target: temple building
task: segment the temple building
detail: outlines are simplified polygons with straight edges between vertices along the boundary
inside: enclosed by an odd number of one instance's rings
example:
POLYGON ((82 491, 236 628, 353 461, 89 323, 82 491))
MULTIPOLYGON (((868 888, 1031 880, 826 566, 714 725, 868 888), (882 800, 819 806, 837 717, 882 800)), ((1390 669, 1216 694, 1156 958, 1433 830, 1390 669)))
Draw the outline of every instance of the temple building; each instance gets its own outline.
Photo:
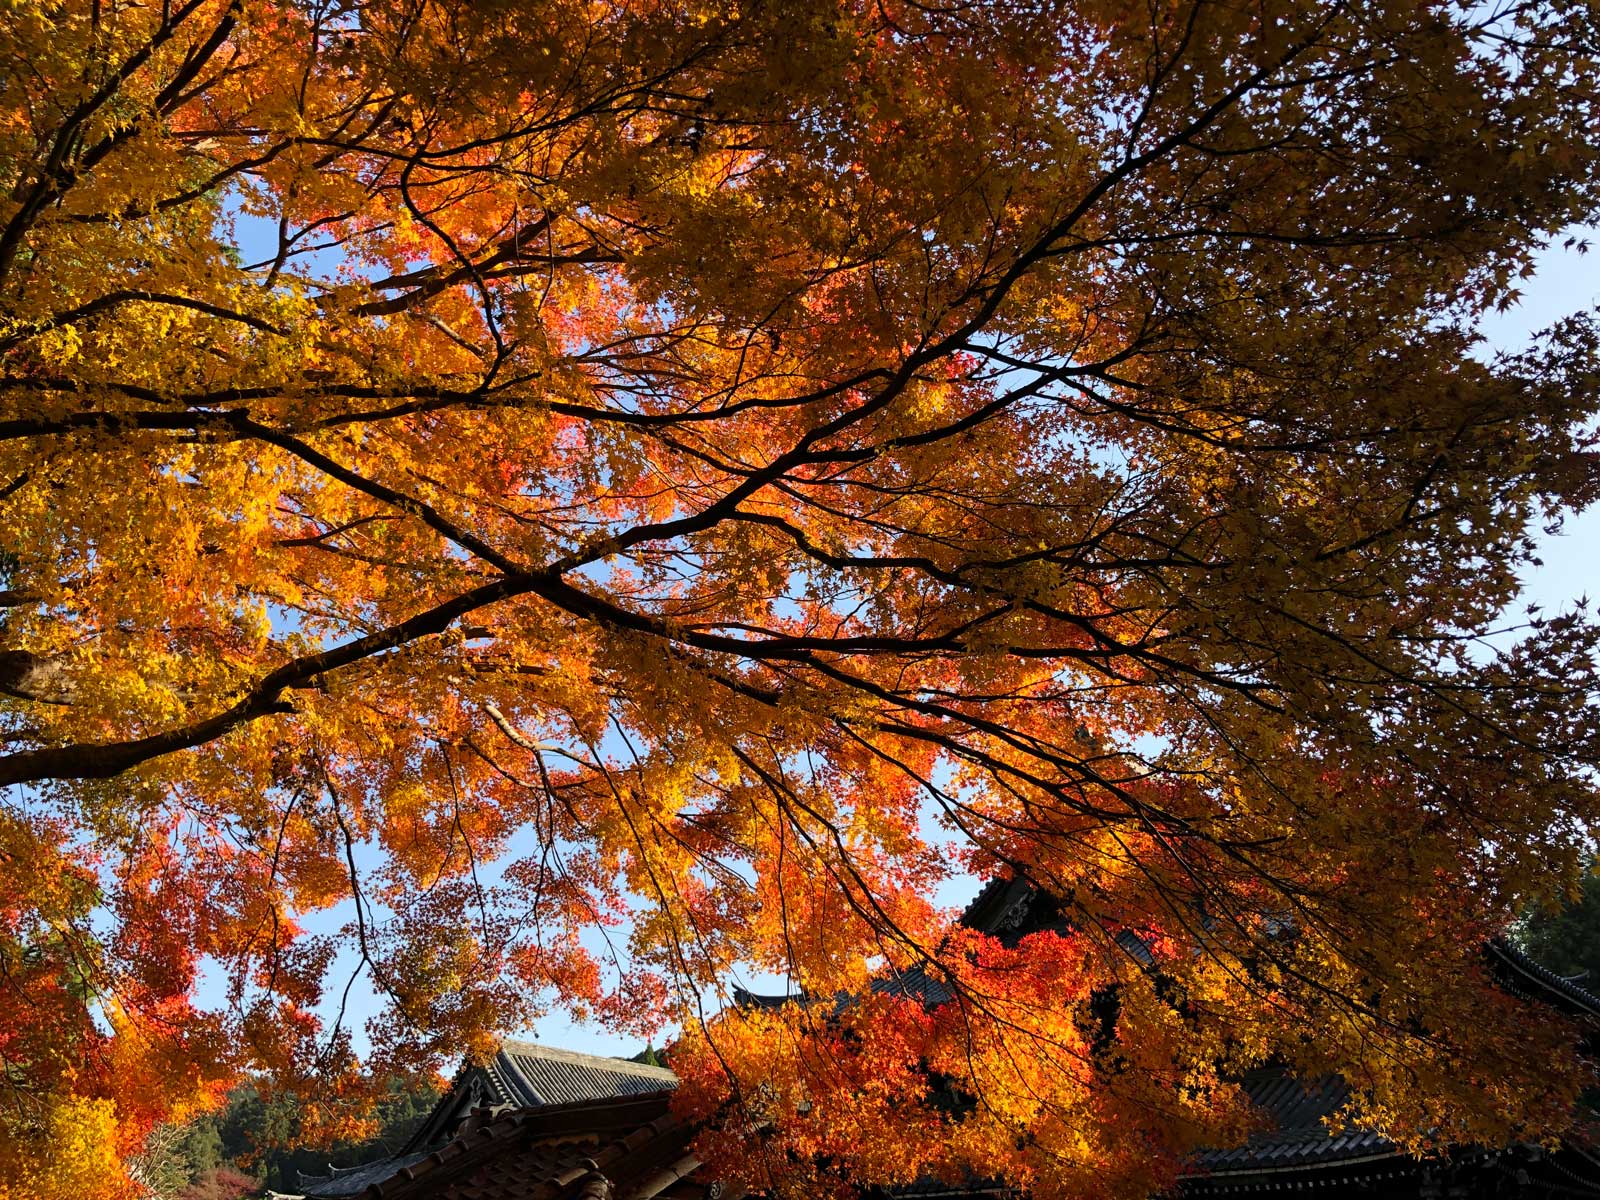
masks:
MULTIPOLYGON (((509 1039, 487 1064, 464 1064, 437 1105, 397 1154, 318 1177, 302 1176, 299 1195, 314 1200, 399 1194, 400 1186, 433 1174, 434 1183, 403 1195, 457 1195, 442 1189, 445 1182, 473 1175, 480 1158, 490 1159, 485 1179, 503 1179, 510 1190, 482 1190, 482 1184, 463 1183, 462 1197, 543 1196, 534 1185, 548 1175, 583 1174, 583 1164, 652 1123, 670 1122, 666 1106, 677 1080, 669 1070, 625 1060, 578 1053, 509 1039), (518 1179, 533 1190, 515 1190, 518 1179)), ((643 1168, 658 1157, 635 1140, 618 1163, 608 1156, 607 1165, 620 1176, 643 1168)), ((667 1143, 680 1156, 693 1131, 671 1126, 683 1136, 667 1143)), ((552 1195, 579 1195, 570 1189, 552 1195)), ((615 1189, 618 1175, 608 1175, 615 1189)))
MULTIPOLYGON (((676 1079, 664 1068, 507 1040, 490 1063, 464 1066, 434 1110, 399 1153, 365 1165, 300 1180, 304 1200, 423 1200, 739 1200, 705 1175, 689 1147, 696 1130, 673 1116, 668 1105, 676 1079)), ((1444 1159, 1417 1160, 1369 1130, 1330 1133, 1326 1122, 1349 1094, 1337 1076, 1305 1081, 1266 1067, 1240 1081, 1265 1118, 1262 1129, 1240 1146, 1203 1151, 1188 1162, 1176 1200, 1296 1194, 1327 1200, 1361 1197, 1377 1200, 1501 1197, 1529 1200, 1600 1197, 1600 1155, 1573 1143, 1552 1152, 1529 1146, 1464 1149, 1444 1159)), ((1600 1027, 1600 999, 1498 939, 1484 947, 1498 985, 1600 1027)), ((962 922, 1000 938, 1019 938, 1049 918, 1035 909, 1033 891, 1022 882, 993 880, 963 913, 962 922)), ((874 1200, 1009 1197, 1015 1193, 993 1182, 977 1181, 957 1187, 931 1181, 891 1191, 864 1188, 874 1200)), ((874 985, 938 1004, 943 998, 939 983, 913 972, 874 985)), ((789 999, 740 992, 741 1004, 772 1005, 789 999)), ((1137 958, 1142 944, 1124 947, 1137 958)))

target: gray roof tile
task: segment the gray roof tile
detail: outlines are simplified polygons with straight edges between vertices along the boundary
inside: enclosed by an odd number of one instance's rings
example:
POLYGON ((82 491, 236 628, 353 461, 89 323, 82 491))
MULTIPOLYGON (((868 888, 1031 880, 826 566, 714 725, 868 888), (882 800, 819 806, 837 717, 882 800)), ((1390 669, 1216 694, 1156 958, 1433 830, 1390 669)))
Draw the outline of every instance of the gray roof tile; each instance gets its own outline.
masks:
POLYGON ((585 1055, 528 1042, 506 1041, 494 1063, 519 1093, 520 1103, 532 1106, 558 1104, 642 1094, 676 1087, 677 1079, 670 1070, 624 1060, 585 1055))

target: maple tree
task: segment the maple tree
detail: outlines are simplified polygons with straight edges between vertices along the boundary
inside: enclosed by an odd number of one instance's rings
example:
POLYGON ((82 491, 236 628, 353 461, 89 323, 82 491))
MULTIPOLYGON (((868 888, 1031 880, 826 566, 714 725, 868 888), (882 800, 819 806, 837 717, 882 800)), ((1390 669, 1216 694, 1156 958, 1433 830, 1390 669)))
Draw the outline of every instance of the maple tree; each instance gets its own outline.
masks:
POLYGON ((1580 315, 1517 356, 1473 357, 1478 316, 1507 302, 1541 240, 1596 210, 1597 21, 1584 5, 1243 2, 703 5, 690 0, 65 0, 12 5, 0 25, 0 738, 4 1105, 0 1186, 28 1195, 70 1126, 100 1189, 131 1190, 124 1164, 156 1121, 216 1103, 241 1069, 326 1097, 326 1133, 349 1133, 359 1072, 336 1007, 350 949, 389 1005, 371 1029, 377 1074, 417 1067, 564 1005, 641 1034, 680 1022, 673 1062, 718 1168, 762 1186, 821 1188, 982 1170, 1046 1195, 1146 1193, 1192 1148, 1243 1134, 1239 1071, 1269 1059, 1350 1079, 1359 1117, 1411 1146, 1555 1135, 1579 1085, 1569 1030, 1530 1017, 1488 984, 1476 948, 1512 914, 1576 880, 1596 817, 1595 624, 1578 610, 1487 640, 1534 555, 1528 527, 1592 499, 1597 329, 1580 315), (1063 915, 1018 946, 957 929, 929 897, 954 872, 1026 877, 1063 915), (713 1015, 734 972, 752 967, 846 1003, 713 1015), (913 967, 941 983, 943 1006, 869 992, 871 979, 913 967), (307 929, 307 915, 344 904, 341 936, 307 929), (228 982, 222 1003, 197 1000, 201 971, 228 982))

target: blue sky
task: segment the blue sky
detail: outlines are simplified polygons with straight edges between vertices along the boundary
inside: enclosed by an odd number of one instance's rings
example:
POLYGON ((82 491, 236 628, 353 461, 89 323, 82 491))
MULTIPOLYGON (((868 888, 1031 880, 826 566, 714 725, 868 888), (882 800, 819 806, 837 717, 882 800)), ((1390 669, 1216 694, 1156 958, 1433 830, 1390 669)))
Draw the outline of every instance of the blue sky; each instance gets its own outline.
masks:
MULTIPOLYGON (((1573 229, 1568 236, 1592 238, 1596 249, 1588 255, 1561 248, 1566 236, 1559 238, 1538 258, 1536 276, 1525 284, 1520 302, 1506 313, 1493 316, 1481 326, 1488 340, 1485 349, 1516 349, 1526 344, 1530 335, 1566 315, 1600 307, 1600 229, 1573 229)), ((1569 606, 1581 596, 1593 598, 1600 590, 1600 505, 1568 520, 1559 536, 1542 539, 1543 566, 1526 580, 1523 600, 1540 604, 1548 613, 1569 606)))

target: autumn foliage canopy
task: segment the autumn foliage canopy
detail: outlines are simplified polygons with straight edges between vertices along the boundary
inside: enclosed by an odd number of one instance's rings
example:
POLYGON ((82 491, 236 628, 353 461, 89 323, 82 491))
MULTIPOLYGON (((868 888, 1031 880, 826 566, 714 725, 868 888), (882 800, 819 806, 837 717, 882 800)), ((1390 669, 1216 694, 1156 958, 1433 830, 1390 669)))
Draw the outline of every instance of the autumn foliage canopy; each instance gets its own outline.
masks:
POLYGON ((151 1126, 207 1107, 243 1071, 316 1097, 330 1134, 358 1113, 357 1068, 340 1002, 354 970, 384 997, 368 1065, 419 1070, 562 1008, 638 1035, 674 1025, 685 1108, 707 1121, 706 1158, 750 1185, 811 1189, 982 1171, 1048 1196, 1148 1195, 1194 1147, 1245 1135, 1239 1072, 1269 1060, 1350 1080, 1357 1118, 1415 1149, 1558 1134, 1580 1082, 1566 1031, 1489 986, 1477 948, 1516 911, 1573 883, 1597 819, 1596 625, 1584 612, 1508 617, 1540 525, 1593 496, 1598 331, 1581 315, 1492 360, 1475 339, 1479 316, 1509 301, 1533 250, 1600 202, 1600 28, 1584 4, 1180 0, 933 4, 812 0, 16 0, 0 16, 0 1197, 126 1193, 151 1126), (934 892, 949 877, 1026 878, 1061 917, 1017 945, 956 928, 934 892), (810 1003, 726 1011, 729 984, 765 974, 810 1003), (913 968, 951 997, 935 1007, 870 986, 913 968))

